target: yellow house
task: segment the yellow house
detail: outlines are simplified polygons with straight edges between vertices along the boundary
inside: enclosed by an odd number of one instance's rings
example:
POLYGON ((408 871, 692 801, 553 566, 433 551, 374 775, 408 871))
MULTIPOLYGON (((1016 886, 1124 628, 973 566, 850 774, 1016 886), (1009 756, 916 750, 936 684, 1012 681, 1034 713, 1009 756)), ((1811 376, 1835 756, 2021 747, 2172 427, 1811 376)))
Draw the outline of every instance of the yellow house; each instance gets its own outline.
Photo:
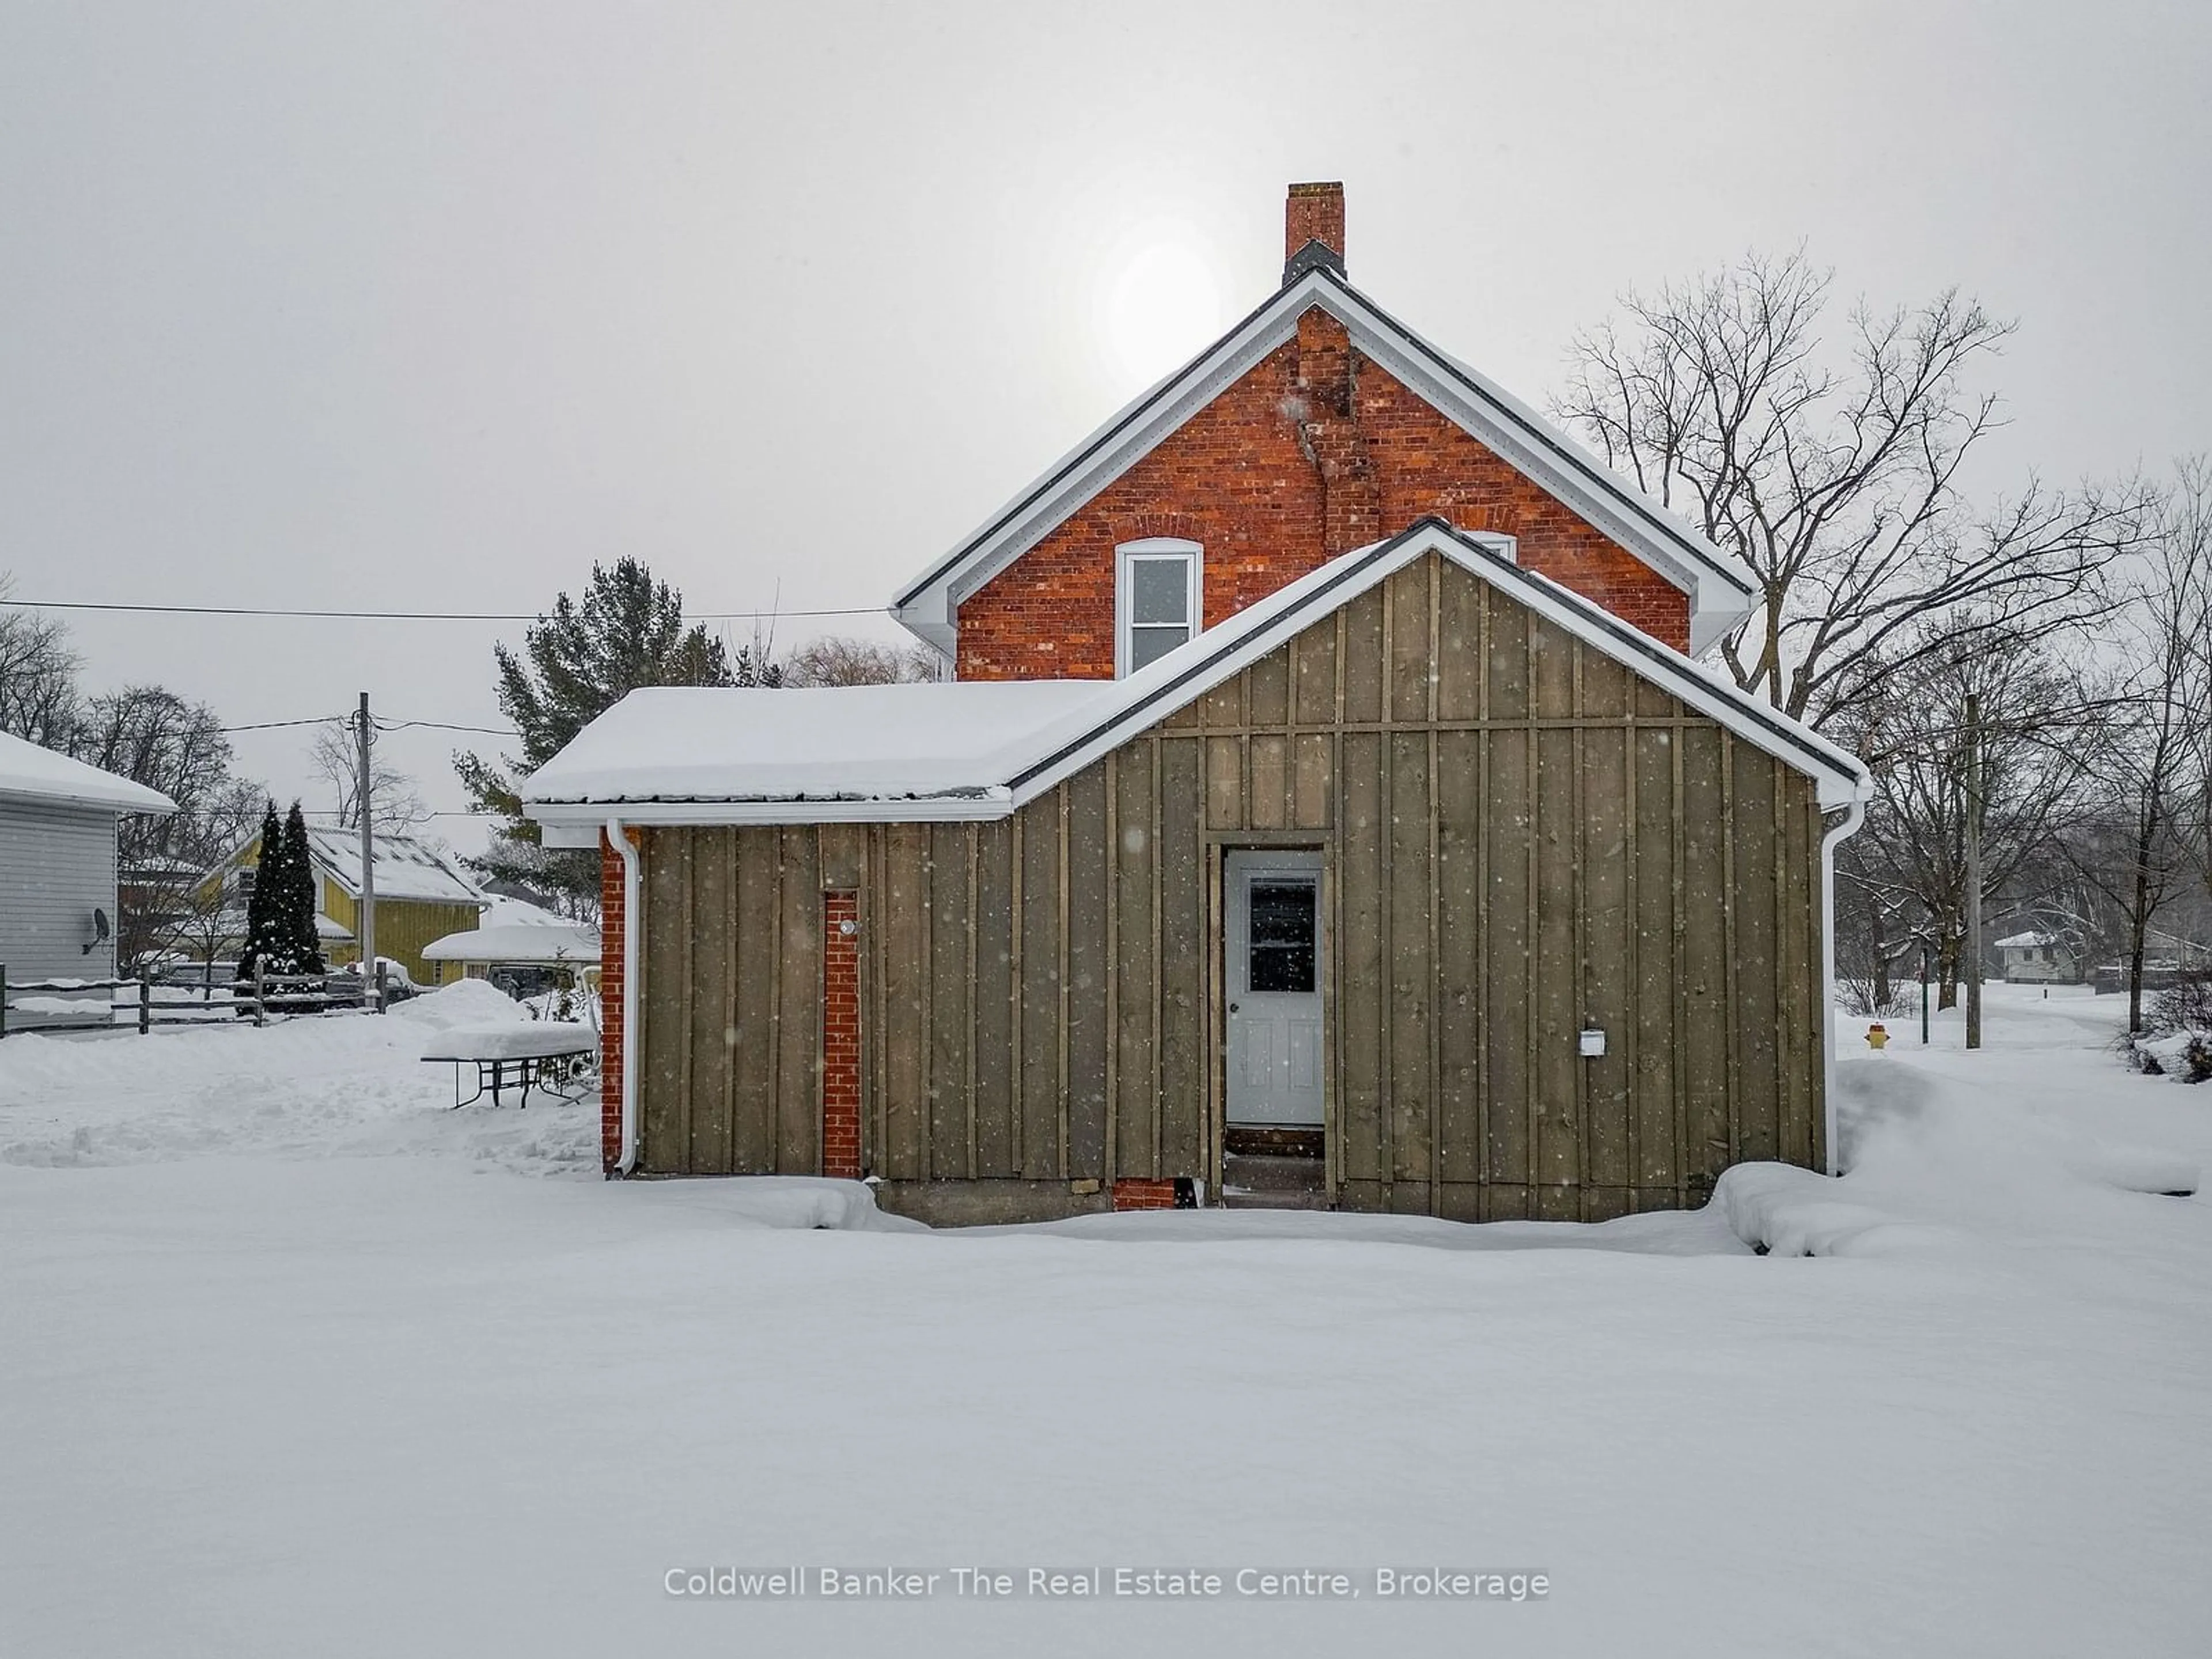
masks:
MULTIPOLYGON (((434 985, 460 976, 458 964, 424 962, 423 946, 447 935, 476 927, 489 900, 451 855, 412 836, 377 832, 374 836, 376 954, 403 965, 416 984, 434 985)), ((361 879, 360 838, 357 830, 310 828, 307 837, 318 898, 317 927, 325 959, 333 969, 357 962, 361 879)), ((240 917, 259 863, 260 837, 256 833, 213 872, 238 896, 240 917)))

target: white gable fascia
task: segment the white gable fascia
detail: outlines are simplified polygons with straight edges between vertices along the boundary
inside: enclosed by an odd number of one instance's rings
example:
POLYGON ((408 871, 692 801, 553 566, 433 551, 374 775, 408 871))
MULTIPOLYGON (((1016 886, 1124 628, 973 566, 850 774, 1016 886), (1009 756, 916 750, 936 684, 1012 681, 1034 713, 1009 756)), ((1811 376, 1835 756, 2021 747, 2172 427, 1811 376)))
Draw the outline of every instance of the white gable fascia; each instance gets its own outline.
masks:
POLYGON ((947 555, 892 600, 891 615, 948 657, 957 653, 957 607, 1146 455, 1296 333, 1297 318, 1312 305, 1322 302, 1325 289, 1316 270, 1277 293, 1202 354, 1144 392, 1053 466, 974 537, 947 555))
POLYGON ((1443 556, 1645 680, 1652 681, 1745 740, 1814 780, 1823 809, 1865 799, 1871 782, 1858 760, 1739 689, 1716 680, 1687 659, 1557 582, 1516 564, 1508 538, 1471 535, 1429 519, 1391 539, 1332 562, 1131 678, 1121 705, 1102 719, 1091 710, 1083 726, 1066 721, 1041 744, 1038 758, 1008 779, 1012 808, 1031 800, 1262 658, 1298 632, 1432 550, 1443 556))
POLYGON ((1691 653, 1700 654, 1748 615, 1756 595, 1751 580, 1723 550, 1638 491, 1535 411, 1479 373, 1438 350, 1340 281, 1338 303, 1327 307, 1345 323, 1358 347, 1499 457, 1691 597, 1691 653))
POLYGON ((1343 323, 1357 346, 1478 441, 1691 598, 1691 650, 1701 653, 1750 612, 1755 591, 1728 556, 1509 393, 1422 339, 1325 268, 1316 268, 1276 294, 1198 357, 1145 392, 1054 465, 983 528, 895 597, 890 614, 948 658, 957 653, 957 607, 1052 532, 1296 333, 1297 319, 1316 306, 1343 323))
MULTIPOLYGON (((1865 799, 1871 785, 1856 758, 1565 586, 1516 565, 1511 538, 1460 531, 1432 517, 1394 538, 1332 560, 1121 681, 1101 684, 1105 696, 1041 721, 989 756, 978 757, 963 786, 926 794, 894 787, 872 793, 864 783, 833 794, 623 800, 616 804, 624 823, 642 825, 702 825, 990 820, 1003 817, 1159 723, 1425 554, 1438 553, 1647 682, 1657 684, 1731 732, 1814 780, 1824 809, 1865 799)), ((551 846, 592 846, 611 802, 598 799, 527 803, 551 846)))

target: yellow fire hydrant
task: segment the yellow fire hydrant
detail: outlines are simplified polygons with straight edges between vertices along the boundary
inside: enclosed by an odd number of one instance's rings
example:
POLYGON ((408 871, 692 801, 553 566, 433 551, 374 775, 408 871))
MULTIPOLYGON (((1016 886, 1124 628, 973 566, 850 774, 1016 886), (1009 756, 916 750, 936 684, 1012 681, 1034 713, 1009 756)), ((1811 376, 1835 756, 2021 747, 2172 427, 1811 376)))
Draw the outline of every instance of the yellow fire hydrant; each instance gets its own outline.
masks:
POLYGON ((1878 1021, 1870 1024, 1867 1032, 1866 1040, 1870 1048, 1879 1051, 1885 1048, 1888 1040, 1888 1034, 1884 1024, 1878 1021))

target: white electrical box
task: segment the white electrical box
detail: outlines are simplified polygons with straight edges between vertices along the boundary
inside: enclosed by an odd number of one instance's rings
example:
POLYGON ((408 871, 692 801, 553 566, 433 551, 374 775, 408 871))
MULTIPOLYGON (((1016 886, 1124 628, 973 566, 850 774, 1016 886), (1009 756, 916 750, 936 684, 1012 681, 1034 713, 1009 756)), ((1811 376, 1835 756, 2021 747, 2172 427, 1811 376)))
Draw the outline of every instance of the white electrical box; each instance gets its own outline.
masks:
POLYGON ((1607 1053, 1607 1039, 1605 1031, 1601 1029, 1586 1028, 1579 1032, 1579 1054, 1583 1057, 1601 1057, 1607 1053))

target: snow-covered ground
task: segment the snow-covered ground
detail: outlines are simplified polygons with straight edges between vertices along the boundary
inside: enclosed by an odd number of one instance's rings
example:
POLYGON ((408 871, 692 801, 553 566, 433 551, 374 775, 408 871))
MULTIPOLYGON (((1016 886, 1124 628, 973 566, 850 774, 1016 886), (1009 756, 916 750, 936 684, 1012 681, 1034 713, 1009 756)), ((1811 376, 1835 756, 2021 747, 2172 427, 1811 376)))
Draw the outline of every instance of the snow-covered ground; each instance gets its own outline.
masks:
POLYGON ((1844 1067, 1857 1168, 1840 1183, 1770 1169, 1740 1171, 1708 1212, 1583 1229, 1221 1212, 1098 1218, 1042 1228, 933 1233, 877 1217, 842 1183, 602 1183, 590 1104, 451 1112, 452 1071, 416 1059, 440 1024, 480 1023, 496 1008, 465 986, 374 1018, 0 1044, 0 1653, 13 1656, 895 1653, 2203 1654, 2212 1626, 2212 1203, 2153 1194, 2212 1166, 2212 1091, 2130 1075, 2107 1053, 2113 1000, 1994 987, 1988 1050, 1960 1053, 1955 1019, 1844 1067), (933 1597, 784 1601, 670 1596, 668 1570, 787 1566, 939 1572, 933 1597), (1186 1568, 1229 1581, 1206 1599, 957 1595, 960 1567, 999 1571, 1186 1568), (1374 1568, 1544 1572, 1540 1600, 1376 1600, 1374 1568), (1344 1571, 1358 1600, 1238 1596, 1243 1569, 1344 1571))

